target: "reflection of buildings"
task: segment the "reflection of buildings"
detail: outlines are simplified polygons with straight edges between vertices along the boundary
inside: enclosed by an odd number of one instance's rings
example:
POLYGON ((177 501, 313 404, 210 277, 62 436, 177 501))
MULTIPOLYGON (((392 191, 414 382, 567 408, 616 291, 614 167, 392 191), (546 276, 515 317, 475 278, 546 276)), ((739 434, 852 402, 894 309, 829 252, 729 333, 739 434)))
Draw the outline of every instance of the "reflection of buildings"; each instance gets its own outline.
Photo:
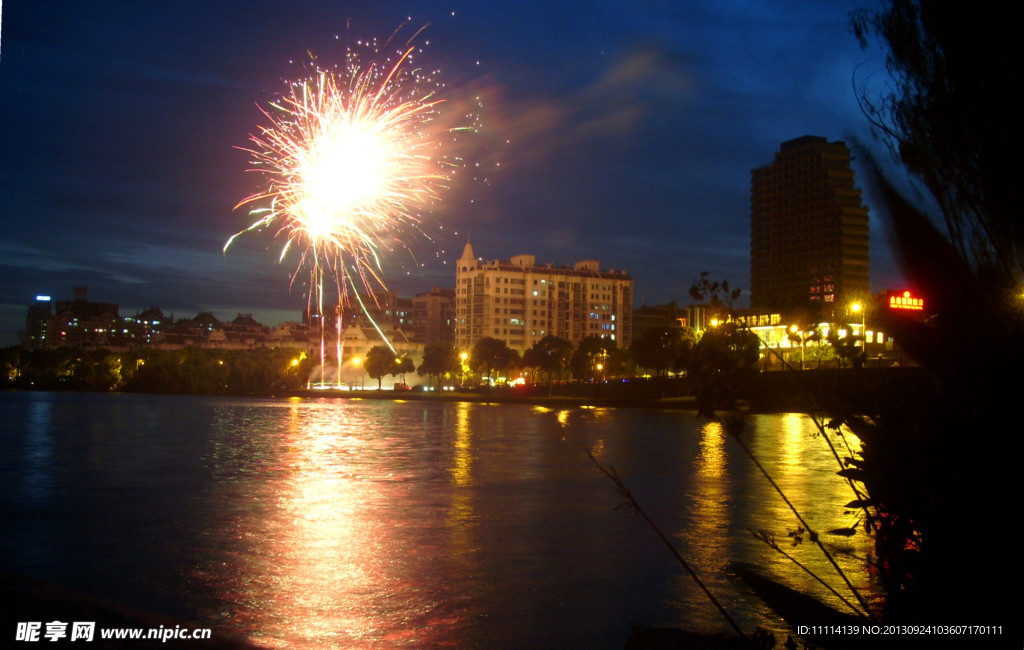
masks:
POLYGON ((783 310, 810 305, 821 306, 823 316, 830 318, 853 299, 864 300, 868 294, 868 244, 869 240, 868 211, 855 184, 848 147, 840 141, 830 143, 818 136, 806 136, 782 143, 773 163, 752 170, 751 235, 751 308, 783 310))
POLYGON ((537 266, 534 255, 517 255, 508 260, 478 261, 469 243, 457 263, 456 282, 456 346, 468 350, 479 338, 490 337, 503 340, 513 349, 523 352, 549 334, 569 340, 575 345, 588 335, 614 339, 619 347, 628 346, 632 339, 632 277, 622 271, 600 271, 599 262, 591 260, 578 262, 572 267, 537 266))

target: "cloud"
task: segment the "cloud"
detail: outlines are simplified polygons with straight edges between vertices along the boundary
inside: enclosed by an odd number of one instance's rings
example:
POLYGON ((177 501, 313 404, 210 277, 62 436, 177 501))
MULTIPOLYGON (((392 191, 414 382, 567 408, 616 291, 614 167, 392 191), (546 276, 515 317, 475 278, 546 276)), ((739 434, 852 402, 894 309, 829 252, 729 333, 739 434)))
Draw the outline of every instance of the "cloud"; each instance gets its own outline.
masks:
POLYGON ((684 103, 694 94, 694 76, 681 61, 674 59, 661 49, 645 46, 627 50, 605 67, 592 82, 559 95, 530 93, 529 89, 509 88, 494 84, 480 87, 476 93, 484 97, 483 131, 488 156, 499 159, 504 170, 536 164, 584 147, 606 146, 611 142, 620 142, 644 128, 645 122, 655 111, 664 111, 667 105, 684 103))

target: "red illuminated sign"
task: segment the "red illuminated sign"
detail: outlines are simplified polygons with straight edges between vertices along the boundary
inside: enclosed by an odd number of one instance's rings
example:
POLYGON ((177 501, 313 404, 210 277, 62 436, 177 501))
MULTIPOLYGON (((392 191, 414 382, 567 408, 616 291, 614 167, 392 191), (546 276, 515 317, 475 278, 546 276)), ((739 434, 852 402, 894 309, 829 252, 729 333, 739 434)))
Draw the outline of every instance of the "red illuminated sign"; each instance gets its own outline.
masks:
POLYGON ((922 298, 914 297, 910 291, 904 291, 902 295, 893 295, 889 297, 889 309, 915 310, 923 310, 924 302, 922 298))

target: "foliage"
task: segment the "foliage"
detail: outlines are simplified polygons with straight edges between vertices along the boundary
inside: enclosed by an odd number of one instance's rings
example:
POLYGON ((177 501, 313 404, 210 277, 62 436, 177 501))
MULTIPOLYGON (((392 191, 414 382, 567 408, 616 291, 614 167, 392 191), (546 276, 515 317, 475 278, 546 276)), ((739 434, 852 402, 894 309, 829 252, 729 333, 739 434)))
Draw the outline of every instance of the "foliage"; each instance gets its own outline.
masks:
POLYGON ((470 365, 473 370, 487 376, 490 381, 496 372, 502 372, 514 366, 519 360, 519 354, 514 350, 510 349, 505 341, 489 337, 483 337, 476 342, 470 355, 470 365))
POLYGON ((415 370, 419 376, 436 377, 438 388, 440 388, 441 376, 459 371, 459 361, 456 349, 453 346, 440 342, 430 344, 425 347, 422 364, 415 370))
POLYGON ((573 377, 577 379, 588 380, 617 375, 622 369, 626 361, 626 357, 614 340, 595 336, 588 336, 583 338, 570 358, 570 368, 573 377))
POLYGON ((864 335, 855 335, 851 332, 847 332, 844 326, 838 323, 830 323, 826 340, 842 364, 844 362, 851 364, 855 369, 862 367, 866 359, 865 349, 863 345, 864 335))
POLYGON ((639 366, 653 370, 657 375, 664 376, 670 371, 679 372, 685 369, 690 360, 696 341, 696 335, 692 329, 677 327, 661 327, 648 330, 632 342, 631 349, 633 358, 639 366))
POLYGON ((378 345, 369 350, 363 363, 364 368, 368 376, 378 381, 378 390, 382 389, 382 378, 391 372, 396 363, 395 354, 386 346, 378 345))
POLYGON ((873 94, 866 87, 859 92, 862 109, 911 173, 920 180, 937 201, 945 221, 947 233, 960 258, 976 269, 995 269, 1007 280, 1021 281, 1024 267, 1024 223, 1019 219, 1017 176, 1007 171, 1018 167, 1020 141, 1018 120, 1024 109, 1024 97, 1019 88, 1024 62, 1014 23, 995 5, 984 4, 967 7, 955 2, 924 2, 920 0, 885 0, 880 11, 859 10, 851 15, 852 29, 864 49, 874 42, 886 49, 886 68, 892 81, 881 93, 873 94))
POLYGON ((716 409, 736 409, 740 388, 749 374, 756 373, 759 356, 759 338, 746 327, 735 321, 729 321, 706 329, 694 347, 687 368, 688 376, 692 384, 700 414, 713 416, 716 409))
POLYGON ((405 375, 416 370, 413 360, 407 356, 404 356, 396 360, 389 373, 393 376, 399 376, 403 385, 405 382, 405 375))
POLYGON ((214 350, 191 348, 176 350, 147 349, 122 352, 61 348, 46 350, 27 350, 9 347, 2 354, 7 387, 53 390, 123 390, 137 392, 159 392, 205 394, 225 393, 242 394, 267 393, 298 388, 304 384, 309 371, 308 364, 297 358, 295 350, 261 348, 253 350, 214 350))
POLYGON ((723 321, 733 314, 733 305, 742 293, 739 287, 730 289, 728 280, 714 281, 709 280, 709 271, 702 271, 698 280, 689 288, 689 294, 695 301, 707 304, 709 317, 723 321))
POLYGON ((574 350, 571 342, 553 335, 547 335, 524 353, 522 363, 525 367, 536 368, 546 375, 549 385, 556 379, 561 379, 564 372, 568 369, 574 350))
POLYGON ((703 333, 694 348, 688 368, 690 374, 700 377, 716 374, 726 374, 756 366, 759 356, 759 341, 756 335, 743 325, 734 321, 729 321, 707 329, 703 333))

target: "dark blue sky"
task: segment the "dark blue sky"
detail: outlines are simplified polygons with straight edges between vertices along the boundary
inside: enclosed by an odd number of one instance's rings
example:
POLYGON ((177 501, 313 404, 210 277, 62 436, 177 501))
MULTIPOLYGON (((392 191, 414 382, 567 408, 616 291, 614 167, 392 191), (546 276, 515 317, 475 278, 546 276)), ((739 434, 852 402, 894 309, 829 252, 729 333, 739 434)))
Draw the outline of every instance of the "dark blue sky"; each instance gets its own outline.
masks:
MULTIPOLYGON (((679 2, 514 2, 181 1, 160 3, 7 1, 2 6, 0 54, 0 345, 13 345, 35 294, 71 299, 74 286, 87 285, 91 300, 120 303, 122 315, 154 304, 180 318, 207 309, 224 319, 251 312, 266 324, 298 319, 305 290, 288 286, 294 263, 276 264, 280 244, 267 237, 247 237, 223 255, 224 241, 251 221, 235 204, 260 186, 258 176, 246 173, 248 135, 262 119, 255 105, 271 99, 310 51, 322 61, 340 59, 345 41, 387 36, 405 20, 427 28, 417 41, 425 46, 424 65, 440 68, 455 102, 472 95, 485 100, 476 158, 488 170, 489 184, 461 184, 446 195, 425 230, 434 236, 386 259, 384 273, 390 287, 407 295, 454 283, 453 265, 469 233, 476 253, 488 260, 532 252, 541 263, 599 259, 603 268, 625 269, 634 275, 637 302, 687 301, 687 289, 702 270, 749 288, 749 170, 770 162, 780 142, 806 134, 870 140, 867 122, 857 107, 853 82, 878 77, 882 54, 861 52, 848 29, 848 12, 871 2, 792 0, 771 3, 727 1, 679 2)), ((872 291, 902 285, 884 240, 884 225, 872 205, 872 291)))

